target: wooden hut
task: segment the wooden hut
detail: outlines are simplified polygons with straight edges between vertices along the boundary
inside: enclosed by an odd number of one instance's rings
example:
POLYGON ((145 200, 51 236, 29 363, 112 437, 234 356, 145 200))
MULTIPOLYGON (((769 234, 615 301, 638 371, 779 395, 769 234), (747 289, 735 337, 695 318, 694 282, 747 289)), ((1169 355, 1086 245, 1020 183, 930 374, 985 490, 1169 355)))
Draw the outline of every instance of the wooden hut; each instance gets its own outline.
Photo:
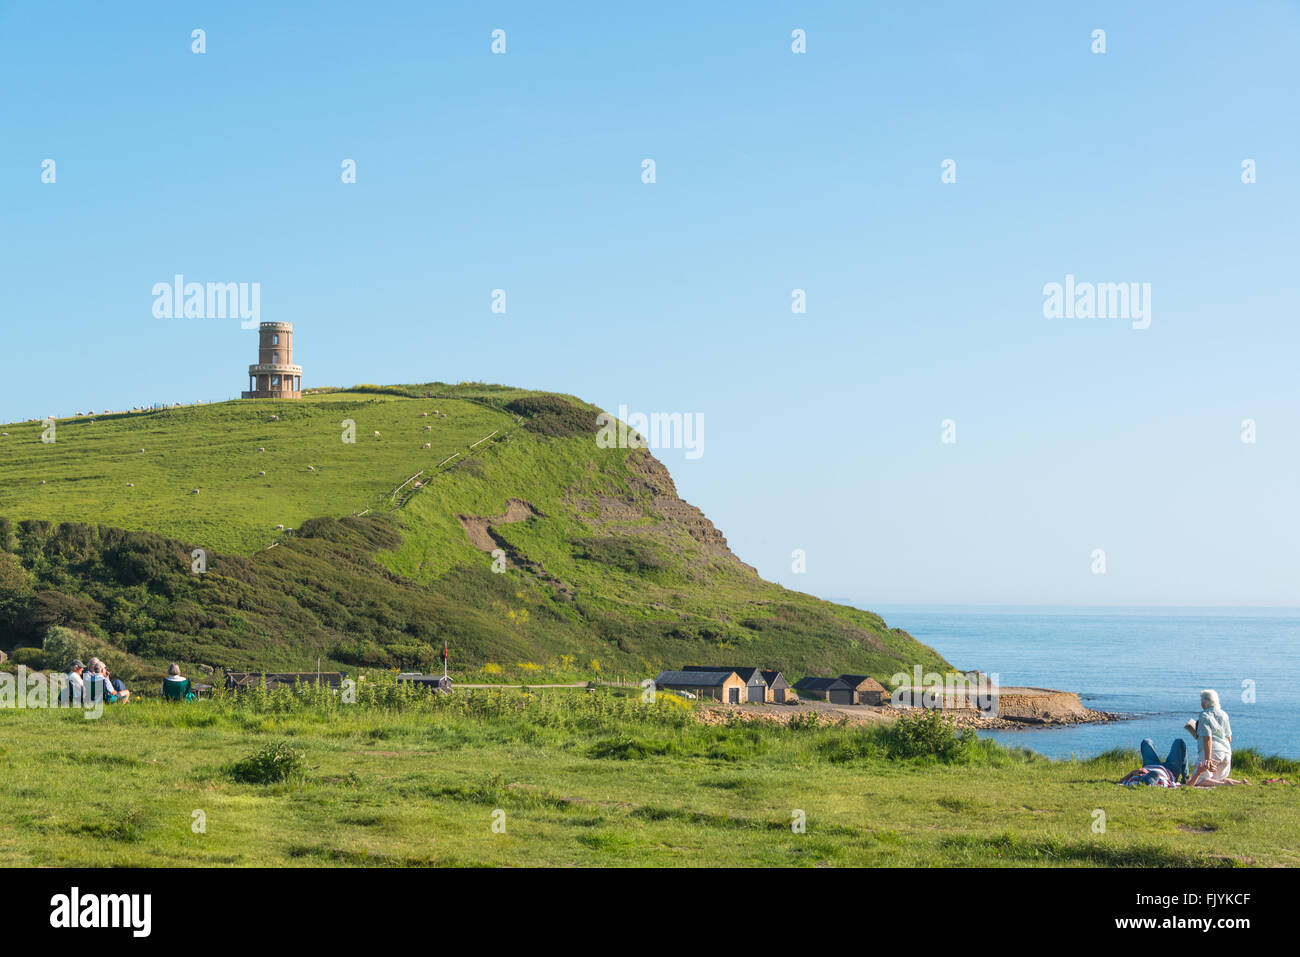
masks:
POLYGON ((810 698, 822 700, 836 704, 854 704, 854 692, 850 685, 837 677, 823 677, 809 676, 801 679, 794 685, 794 689, 801 698, 810 698))
POLYGON ((767 684, 762 675, 761 669, 750 667, 735 667, 687 665, 682 670, 693 672, 722 672, 731 671, 738 675, 747 685, 741 700, 752 703, 761 703, 772 700, 767 684))
POLYGON ((436 693, 450 693, 452 689, 451 679, 445 675, 427 675, 420 673, 403 673, 398 675, 397 680, 399 684, 409 684, 436 693))
POLYGON ((871 676, 843 674, 839 676, 841 680, 850 686, 854 691, 854 704, 879 706, 889 704, 890 695, 887 689, 878 681, 871 676))
POLYGON ((662 691, 683 691, 694 695, 699 698, 707 698, 737 705, 745 699, 747 683, 731 669, 721 669, 712 671, 663 671, 655 679, 655 689, 662 691))
POLYGON ((779 671, 765 670, 760 672, 768 688, 766 700, 778 703, 785 703, 791 687, 789 683, 779 671))

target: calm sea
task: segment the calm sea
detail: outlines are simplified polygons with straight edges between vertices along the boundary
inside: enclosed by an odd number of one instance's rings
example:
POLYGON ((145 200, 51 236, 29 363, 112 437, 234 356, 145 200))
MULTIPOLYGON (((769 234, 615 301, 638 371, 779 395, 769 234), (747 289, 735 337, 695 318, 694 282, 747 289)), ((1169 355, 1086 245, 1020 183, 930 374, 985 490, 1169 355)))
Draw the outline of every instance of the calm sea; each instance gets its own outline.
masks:
POLYGON ((1053 757, 1092 756, 1115 746, 1136 745, 1151 736, 1163 754, 1186 720, 1199 711, 1199 690, 1216 688, 1231 720, 1235 747, 1251 747, 1300 760, 1300 609, 1110 609, 872 606, 890 625, 901 628, 934 648, 958 668, 998 673, 1000 684, 1036 686, 1077 692, 1086 707, 1135 715, 1134 720, 1102 725, 985 733, 1006 745, 1026 747, 1053 757), (1247 682, 1253 684, 1253 702, 1247 692, 1247 682))

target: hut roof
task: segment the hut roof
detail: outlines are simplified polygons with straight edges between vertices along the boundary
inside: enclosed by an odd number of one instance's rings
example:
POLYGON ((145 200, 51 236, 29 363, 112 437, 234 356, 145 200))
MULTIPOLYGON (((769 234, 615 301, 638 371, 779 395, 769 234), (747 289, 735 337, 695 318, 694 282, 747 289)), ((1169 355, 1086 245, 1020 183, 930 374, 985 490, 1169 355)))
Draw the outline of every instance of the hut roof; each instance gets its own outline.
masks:
POLYGON ((754 674, 759 673, 759 669, 754 667, 731 667, 715 666, 687 665, 681 670, 691 672, 734 672, 748 684, 753 683, 754 674))
POLYGON ((806 676, 798 681, 794 686, 797 690, 822 691, 846 689, 851 687, 839 678, 835 677, 828 677, 806 676))
POLYGON ((871 676, 863 675, 856 675, 842 674, 839 679, 860 692, 874 692, 878 691, 882 692, 887 690, 880 682, 871 676))
POLYGON ((655 679, 655 685, 673 685, 685 687, 707 687, 723 685, 735 672, 729 669, 720 669, 707 671, 691 671, 687 670, 673 671, 662 671, 655 679))

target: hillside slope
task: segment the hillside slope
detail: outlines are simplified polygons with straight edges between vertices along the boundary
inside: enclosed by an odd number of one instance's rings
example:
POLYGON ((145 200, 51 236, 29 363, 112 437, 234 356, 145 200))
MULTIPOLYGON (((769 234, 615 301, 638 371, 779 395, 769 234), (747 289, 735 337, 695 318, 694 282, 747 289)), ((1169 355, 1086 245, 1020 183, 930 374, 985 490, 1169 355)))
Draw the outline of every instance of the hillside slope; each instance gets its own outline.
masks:
POLYGON ((54 444, 42 443, 39 422, 3 426, 0 454, 0 649, 38 643, 45 628, 57 623, 89 632, 139 663, 155 666, 171 659, 239 667, 305 667, 319 658, 340 665, 431 668, 445 639, 462 669, 486 663, 644 672, 688 662, 753 662, 792 673, 858 671, 884 677, 917 664, 946 669, 939 655, 870 613, 816 599, 764 581, 734 554, 706 516, 679 498, 668 472, 647 450, 598 448, 594 408, 569 397, 490 386, 434 384, 321 391, 297 402, 247 401, 59 421, 54 444), (193 549, 204 549, 207 570, 193 572, 193 549), (356 442, 343 441, 350 422, 356 442))

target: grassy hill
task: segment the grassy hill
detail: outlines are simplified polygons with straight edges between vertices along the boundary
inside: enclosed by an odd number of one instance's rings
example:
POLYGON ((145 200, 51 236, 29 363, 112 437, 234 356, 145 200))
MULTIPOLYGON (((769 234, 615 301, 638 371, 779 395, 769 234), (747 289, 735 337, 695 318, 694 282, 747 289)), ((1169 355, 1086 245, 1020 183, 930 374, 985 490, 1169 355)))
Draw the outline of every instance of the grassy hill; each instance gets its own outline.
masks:
POLYGON ((35 644, 52 624, 85 631, 129 667, 149 671, 172 659, 233 667, 309 667, 320 656, 328 665, 431 668, 445 639, 459 671, 482 668, 522 676, 646 671, 687 662, 752 662, 794 673, 860 671, 883 678, 914 664, 947 669, 938 654, 868 612, 832 604, 764 581, 735 555, 704 515, 680 499, 665 468, 644 449, 600 449, 595 440, 597 409, 571 397, 494 386, 435 384, 317 391, 300 401, 245 401, 57 420, 54 443, 44 443, 39 421, 0 426, 0 553, 0 650, 35 644), (207 571, 192 571, 193 550, 204 550, 207 571), (355 442, 344 441, 346 420, 355 427, 355 442))

